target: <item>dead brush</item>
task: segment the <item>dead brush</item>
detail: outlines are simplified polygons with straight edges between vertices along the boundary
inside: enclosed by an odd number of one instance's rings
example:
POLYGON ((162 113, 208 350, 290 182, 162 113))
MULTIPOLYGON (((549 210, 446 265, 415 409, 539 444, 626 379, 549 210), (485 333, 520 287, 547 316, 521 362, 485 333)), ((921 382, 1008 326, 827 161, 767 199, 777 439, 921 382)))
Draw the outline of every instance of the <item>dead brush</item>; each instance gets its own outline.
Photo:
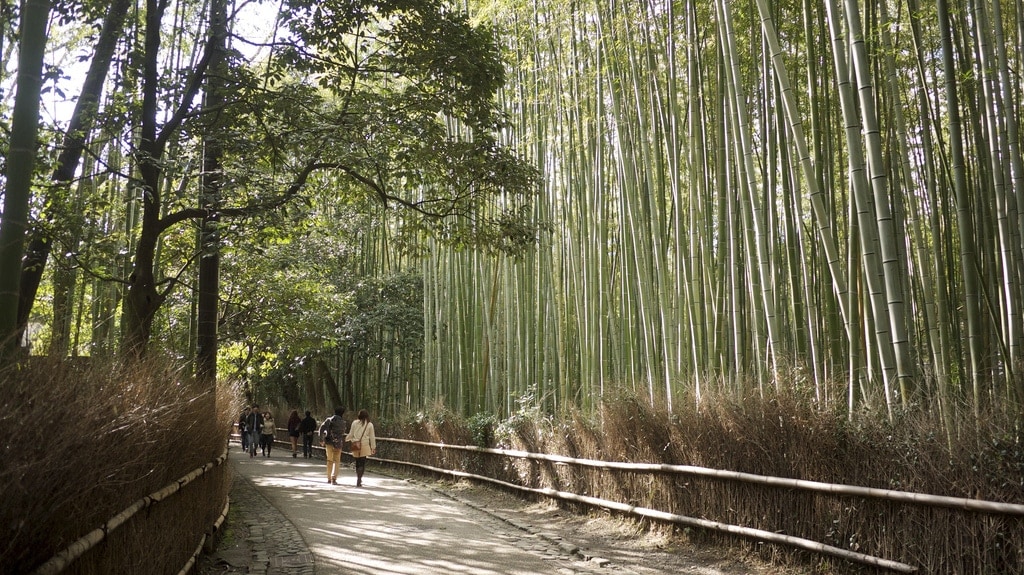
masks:
MULTIPOLYGON (((967 410, 944 422, 936 408, 899 412, 891 421, 883 415, 859 414, 851 419, 840 409, 815 403, 798 394, 769 391, 749 397, 705 392, 702 401, 677 401, 674 413, 653 407, 648 399, 628 393, 607 401, 594 417, 571 410, 557 417, 514 417, 495 426, 495 447, 599 460, 689 465, 769 476, 1014 503, 1024 503, 1024 450, 1018 421, 1009 413, 989 412, 976 416, 967 410)), ((918 567, 920 573, 1024 575, 1024 517, 992 515, 776 487, 702 476, 605 470, 489 455, 489 476, 528 487, 556 489, 694 517, 785 534, 918 567)), ((875 573, 875 568, 717 533, 689 528, 676 530, 690 540, 734 545, 769 562, 811 564, 818 573, 875 573)), ((430 425, 432 441, 455 443, 467 434, 453 431, 456 421, 448 414, 444 428, 430 425)), ((408 450, 409 459, 432 456, 429 449, 408 450)), ((453 454, 447 462, 460 465, 453 454)))
MULTIPOLYGON (((129 506, 222 454, 232 417, 237 410, 232 390, 199 389, 193 379, 166 361, 155 359, 129 365, 80 360, 74 363, 33 358, 26 365, 0 372, 0 385, 4 389, 0 428, 4 443, 0 482, 5 497, 0 509, 0 573, 27 573, 129 506)), ((187 496, 198 498, 184 505, 155 505, 142 515, 153 520, 134 519, 114 532, 100 547, 75 561, 66 573, 137 573, 177 572, 188 558, 184 551, 197 545, 196 534, 209 527, 222 508, 228 486, 226 470, 200 480, 187 496), (159 562, 133 569, 129 562, 119 566, 110 562, 112 557, 159 553, 160 549, 171 550, 159 562)))
MULTIPOLYGON (((676 411, 666 440, 665 416, 644 402, 618 401, 605 408, 603 422, 615 434, 630 426, 647 428, 631 460, 691 465, 763 475, 922 493, 1021 503, 1024 499, 1020 437, 1012 418, 986 413, 984 426, 975 425, 973 414, 960 414, 956 441, 948 443, 944 425, 932 410, 899 413, 894 419, 859 415, 853 422, 836 410, 820 408, 795 395, 770 393, 737 401, 722 396, 676 411)), ((615 493, 626 487, 633 493, 630 502, 675 513, 802 537, 844 549, 907 563, 926 573, 1024 574, 1024 518, 995 516, 870 499, 846 497, 692 476, 662 475, 655 486, 632 479, 616 481, 606 492, 615 493)), ((828 560, 832 572, 872 572, 869 568, 828 560)), ((802 554, 749 544, 770 559, 802 554)))

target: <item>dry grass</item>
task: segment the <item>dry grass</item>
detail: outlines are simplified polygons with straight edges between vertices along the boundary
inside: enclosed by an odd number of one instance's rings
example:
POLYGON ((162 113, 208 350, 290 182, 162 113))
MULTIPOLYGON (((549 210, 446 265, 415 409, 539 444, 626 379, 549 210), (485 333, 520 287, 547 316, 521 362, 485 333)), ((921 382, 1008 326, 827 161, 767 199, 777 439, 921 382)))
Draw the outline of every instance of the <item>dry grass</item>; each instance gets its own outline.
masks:
MULTIPOLYGON (((199 389, 193 379, 166 362, 155 360, 128 366, 88 362, 52 362, 35 359, 25 367, 0 373, 3 407, 0 411, 0 434, 4 439, 0 484, 4 500, 0 510, 0 573, 28 573, 71 543, 102 524, 122 510, 222 454, 232 414, 239 411, 230 390, 199 389)), ((177 573, 223 507, 229 485, 226 466, 221 466, 175 495, 175 505, 155 504, 112 533, 105 542, 76 561, 67 573, 177 573)))
MULTIPOLYGON (((636 397, 626 396, 606 404, 597 419, 571 412, 554 419, 524 413, 496 426, 494 446, 592 459, 692 465, 774 476, 1017 503, 1024 503, 1024 444, 1012 417, 988 413, 977 426, 972 414, 958 415, 958 435, 948 439, 939 420, 926 411, 902 414, 893 421, 865 416, 853 424, 835 411, 818 409, 801 397, 748 398, 742 401, 719 398, 669 414, 636 397)), ((815 540, 833 546, 918 566, 920 573, 1024 575, 1024 518, 988 515, 775 488, 692 476, 608 472, 461 452, 382 444, 387 456, 486 475, 530 487, 546 487, 815 540)), ((452 443, 473 443, 466 424, 441 409, 410 420, 381 434, 452 443), (440 411, 443 424, 431 422, 440 411)), ((752 542, 737 543, 771 561, 808 563, 821 573, 874 573, 871 568, 752 542)), ((686 530, 687 536, 709 542, 738 542, 725 536, 686 530)))

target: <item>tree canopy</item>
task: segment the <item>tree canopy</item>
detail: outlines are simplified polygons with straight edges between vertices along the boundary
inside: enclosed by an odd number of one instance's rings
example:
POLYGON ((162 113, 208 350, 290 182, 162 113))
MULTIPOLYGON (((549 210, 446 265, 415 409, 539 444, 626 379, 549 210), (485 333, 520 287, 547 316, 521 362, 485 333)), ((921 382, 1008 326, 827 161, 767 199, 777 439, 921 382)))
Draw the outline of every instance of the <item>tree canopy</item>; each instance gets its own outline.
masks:
MULTIPOLYGON (((95 126, 85 121, 72 136, 87 146, 86 161, 66 157, 61 174, 33 196, 33 241, 22 273, 21 322, 26 322, 52 246, 57 244, 61 269, 84 271, 88 277, 122 284, 102 306, 110 316, 94 319, 91 354, 111 349, 112 318, 118 316, 123 350, 136 354, 147 347, 156 321, 164 331, 173 314, 162 307, 182 285, 194 281, 195 264, 214 256, 195 240, 198 229, 214 212, 221 237, 257 233, 266 224, 277 226, 318 199, 372 211, 411 246, 427 235, 445 243, 517 252, 529 246, 535 236, 529 210, 535 190, 535 170, 497 137, 506 124, 496 97, 505 76, 494 30, 471 22, 465 12, 436 1, 386 2, 284 2, 271 14, 277 21, 271 37, 218 39, 216 10, 222 10, 232 30, 242 30, 248 2, 234 12, 199 2, 146 0, 124 22, 114 12, 127 13, 130 2, 114 2, 105 13, 90 4, 63 4, 49 37, 99 28, 93 50, 81 52, 81 60, 95 62, 103 41, 112 38, 113 60, 103 67, 95 126), (213 141, 216 145, 217 200, 204 182, 213 141), (217 52, 228 48, 219 66, 217 52)), ((76 110, 72 123, 49 126, 54 135, 97 109, 76 110)), ((74 295, 54 299, 54 314, 71 312, 55 305, 74 295)), ((46 158, 57 141, 39 148, 46 158)), ((97 283, 89 295, 103 302, 97 283)), ((10 263, 3 276, 18 277, 10 263)), ((79 289, 70 283, 52 289, 79 289)))

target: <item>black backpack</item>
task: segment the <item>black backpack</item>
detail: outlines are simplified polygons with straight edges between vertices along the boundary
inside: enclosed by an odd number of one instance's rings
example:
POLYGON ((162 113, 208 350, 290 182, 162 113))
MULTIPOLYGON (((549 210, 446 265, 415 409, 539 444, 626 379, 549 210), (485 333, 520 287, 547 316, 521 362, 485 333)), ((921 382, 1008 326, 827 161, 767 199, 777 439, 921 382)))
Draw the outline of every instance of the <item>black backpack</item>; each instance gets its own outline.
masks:
MULTIPOLYGON (((336 419, 340 418, 336 415, 332 415, 324 422, 326 426, 325 442, 339 448, 343 445, 344 435, 337 437, 334 431, 336 419)), ((344 424, 342 421, 342 428, 344 428, 344 424)))

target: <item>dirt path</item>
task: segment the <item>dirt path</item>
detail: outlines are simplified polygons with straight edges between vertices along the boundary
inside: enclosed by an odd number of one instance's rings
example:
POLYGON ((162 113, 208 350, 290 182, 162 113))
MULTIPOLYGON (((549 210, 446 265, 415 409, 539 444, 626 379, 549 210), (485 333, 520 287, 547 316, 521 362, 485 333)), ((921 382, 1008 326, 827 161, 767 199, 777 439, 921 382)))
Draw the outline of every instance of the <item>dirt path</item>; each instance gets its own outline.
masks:
POLYGON ((806 575, 811 571, 769 564, 738 549, 696 545, 687 542, 667 528, 649 530, 634 522, 603 511, 576 513, 560 508, 552 501, 530 502, 496 489, 467 482, 424 482, 429 486, 441 490, 459 501, 502 518, 513 526, 538 532, 541 536, 556 539, 575 549, 577 557, 602 564, 606 572, 632 573, 640 575, 678 573, 708 575, 806 575))
POLYGON ((798 575, 802 572, 770 566, 728 550, 702 548, 680 543, 679 539, 640 530, 632 523, 604 514, 576 515, 547 502, 527 502, 501 491, 464 482, 452 483, 373 473, 372 462, 361 489, 354 486, 354 469, 344 468, 337 486, 325 483, 323 460, 282 457, 248 459, 235 450, 230 459, 236 476, 232 492, 232 513, 227 536, 215 555, 204 557, 197 571, 200 575, 254 573, 307 575, 364 574, 426 575, 460 573, 479 575, 509 575, 611 573, 631 574, 688 573, 707 575, 798 575))

